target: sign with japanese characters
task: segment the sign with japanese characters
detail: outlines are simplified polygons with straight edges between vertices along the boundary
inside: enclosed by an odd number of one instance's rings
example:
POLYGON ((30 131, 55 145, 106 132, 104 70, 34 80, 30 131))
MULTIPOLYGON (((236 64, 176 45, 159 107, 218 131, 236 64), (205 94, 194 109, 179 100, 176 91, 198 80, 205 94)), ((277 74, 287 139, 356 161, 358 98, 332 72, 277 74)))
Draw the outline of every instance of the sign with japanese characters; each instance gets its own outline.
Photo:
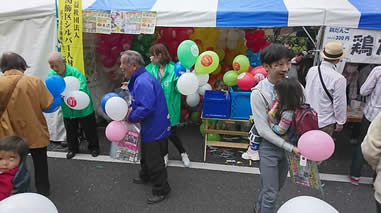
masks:
POLYGON ((80 70, 84 75, 85 71, 84 69, 83 48, 83 37, 82 30, 83 32, 82 19, 82 9, 81 0, 59 0, 59 7, 58 9, 59 21, 58 38, 61 44, 61 51, 66 60, 66 63, 80 70))
POLYGON ((356 29, 337 27, 327 27, 325 33, 324 37, 323 46, 328 42, 334 40, 343 42, 346 53, 345 60, 346 62, 357 63, 368 63, 381 64, 381 30, 372 30, 356 29))

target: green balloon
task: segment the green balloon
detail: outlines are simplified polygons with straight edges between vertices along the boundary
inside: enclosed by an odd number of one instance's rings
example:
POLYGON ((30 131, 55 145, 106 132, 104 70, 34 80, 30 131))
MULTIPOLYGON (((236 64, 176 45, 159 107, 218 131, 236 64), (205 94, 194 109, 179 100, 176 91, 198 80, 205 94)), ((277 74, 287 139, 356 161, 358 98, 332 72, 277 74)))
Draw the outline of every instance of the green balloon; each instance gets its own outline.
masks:
POLYGON ((235 57, 233 61, 233 68, 234 70, 240 72, 238 73, 247 72, 250 66, 250 62, 247 56, 243 55, 239 55, 235 57))
POLYGON ((208 137, 207 135, 208 141, 220 141, 221 139, 220 135, 218 134, 212 133, 208 133, 208 137))
POLYGON ((237 82, 238 72, 237 72, 233 70, 226 72, 223 77, 223 79, 224 83, 228 86, 233 86, 237 84, 237 82))
POLYGON ((211 51, 206 51, 202 53, 201 53, 199 57, 197 59, 195 66, 195 72, 198 74, 208 74, 214 72, 217 68, 219 64, 219 57, 215 52, 211 51))
POLYGON ((193 112, 191 115, 191 120, 194 122, 199 122, 200 120, 200 112, 193 112))
POLYGON ((193 66, 197 59, 198 54, 199 56, 199 51, 198 47, 196 43, 190 40, 186 40, 182 42, 181 42, 177 49, 177 55, 179 60, 183 66, 187 68, 191 68, 193 66))
POLYGON ((204 129, 205 131, 204 124, 203 122, 200 126, 200 132, 202 136, 205 136, 205 132, 204 129))

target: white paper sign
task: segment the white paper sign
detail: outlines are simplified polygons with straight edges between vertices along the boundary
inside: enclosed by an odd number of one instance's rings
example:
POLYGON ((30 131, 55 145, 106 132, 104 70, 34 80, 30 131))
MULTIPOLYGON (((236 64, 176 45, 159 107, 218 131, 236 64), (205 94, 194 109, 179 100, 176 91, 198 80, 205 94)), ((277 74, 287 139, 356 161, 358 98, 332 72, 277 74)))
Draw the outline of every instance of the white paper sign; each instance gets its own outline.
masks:
POLYGON ((347 62, 356 63, 360 63, 381 64, 381 30, 371 30, 357 29, 337 27, 326 27, 326 29, 323 42, 323 46, 330 41, 339 41, 343 42, 346 53, 347 53, 344 60, 347 62))

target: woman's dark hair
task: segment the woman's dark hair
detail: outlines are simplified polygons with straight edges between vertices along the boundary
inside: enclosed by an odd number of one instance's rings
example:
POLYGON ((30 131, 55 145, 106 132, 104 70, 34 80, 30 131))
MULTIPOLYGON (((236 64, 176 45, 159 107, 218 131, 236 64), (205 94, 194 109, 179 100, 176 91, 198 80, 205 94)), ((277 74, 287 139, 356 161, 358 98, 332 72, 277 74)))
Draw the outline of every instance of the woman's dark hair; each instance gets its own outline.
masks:
POLYGON ((159 64, 164 65, 168 64, 171 60, 171 58, 168 51, 167 47, 163 44, 159 43, 150 47, 149 52, 150 55, 153 56, 159 56, 161 53, 160 61, 159 59, 159 64))
POLYGON ((303 104, 304 104, 305 100, 305 99, 302 87, 298 81, 297 80, 285 78, 285 79, 280 80, 276 83, 274 88, 277 93, 278 97, 279 109, 276 114, 276 119, 280 120, 282 112, 287 111, 285 110, 290 110, 294 111, 303 104))
POLYGON ((3 54, 0 59, 0 69, 4 72, 5 72, 12 69, 21 70, 25 71, 29 67, 26 62, 21 56, 16 53, 12 52, 7 52, 3 54))
POLYGON ((9 151, 18 153, 20 157, 20 162, 22 162, 26 157, 29 152, 29 149, 27 143, 21 138, 17 136, 7 136, 1 139, 0 140, 0 151, 9 151))
POLYGON ((308 55, 304 57, 303 58, 298 64, 297 71, 298 75, 298 79, 300 83, 304 86, 306 85, 306 76, 309 70, 313 65, 314 58, 313 55, 308 55))
POLYGON ((291 60, 294 56, 294 55, 293 51, 285 47, 284 45, 276 43, 272 43, 274 44, 271 44, 267 47, 263 49, 260 56, 262 64, 267 64, 271 66, 273 63, 278 61, 282 59, 282 58, 286 58, 289 60, 291 60))

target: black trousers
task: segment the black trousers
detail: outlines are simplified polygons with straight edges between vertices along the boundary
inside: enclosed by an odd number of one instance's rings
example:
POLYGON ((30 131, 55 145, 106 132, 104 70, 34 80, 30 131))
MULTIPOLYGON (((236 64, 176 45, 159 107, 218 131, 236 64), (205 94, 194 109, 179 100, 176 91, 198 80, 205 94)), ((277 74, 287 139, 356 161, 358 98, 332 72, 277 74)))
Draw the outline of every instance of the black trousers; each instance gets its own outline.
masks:
POLYGON ((361 146, 362 143, 366 135, 371 122, 365 118, 365 116, 364 115, 361 121, 360 131, 359 142, 358 144, 353 144, 352 147, 352 160, 350 170, 350 175, 356 177, 360 177, 361 175, 361 170, 364 164, 365 164, 365 160, 362 153, 361 146))
POLYGON ((96 121, 95 117, 95 113, 94 112, 89 115, 85 117, 75 118, 71 119, 67 118, 64 118, 64 123, 66 131, 67 137, 68 147, 69 151, 78 152, 79 145, 78 136, 79 138, 78 131, 79 125, 81 126, 89 143, 88 148, 90 150, 98 150, 99 148, 99 141, 97 133, 96 121))
POLYGON ((47 147, 42 147, 44 148, 38 148, 30 149, 30 151, 33 161, 34 167, 35 181, 35 185, 38 193, 42 194, 43 195, 48 196, 50 191, 50 187, 48 171, 47 151, 47 147))
POLYGON ((172 126, 171 129, 171 136, 170 134, 169 139, 175 146, 180 153, 181 155, 181 153, 185 153, 186 152, 180 139, 177 134, 177 128, 176 126, 172 126))
POLYGON ((164 153, 168 143, 168 139, 161 139, 153 142, 145 143, 142 140, 141 147, 141 158, 140 162, 141 168, 139 175, 142 180, 153 183, 152 194, 155 195, 167 195, 170 191, 170 187, 167 180, 168 177, 167 170, 164 163, 163 153, 164 153))

